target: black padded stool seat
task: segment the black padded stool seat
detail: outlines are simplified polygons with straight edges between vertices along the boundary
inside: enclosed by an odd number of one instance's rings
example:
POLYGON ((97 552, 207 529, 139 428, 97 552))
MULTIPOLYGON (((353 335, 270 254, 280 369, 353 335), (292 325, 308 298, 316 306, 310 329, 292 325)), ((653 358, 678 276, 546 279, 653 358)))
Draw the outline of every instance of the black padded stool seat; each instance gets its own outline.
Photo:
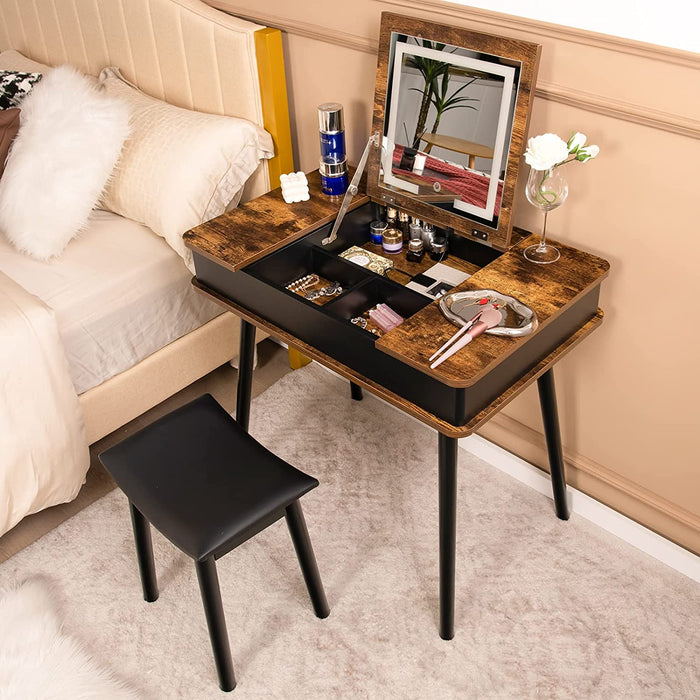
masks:
POLYGON ((318 485, 318 481, 278 458, 253 438, 209 395, 205 395, 165 416, 99 455, 100 460, 129 500, 145 600, 154 601, 158 596, 150 533, 149 522, 176 546, 195 560, 221 687, 225 690, 233 689, 235 682, 214 560, 221 557, 283 516, 286 518, 317 617, 327 617, 329 610, 298 498, 318 485))

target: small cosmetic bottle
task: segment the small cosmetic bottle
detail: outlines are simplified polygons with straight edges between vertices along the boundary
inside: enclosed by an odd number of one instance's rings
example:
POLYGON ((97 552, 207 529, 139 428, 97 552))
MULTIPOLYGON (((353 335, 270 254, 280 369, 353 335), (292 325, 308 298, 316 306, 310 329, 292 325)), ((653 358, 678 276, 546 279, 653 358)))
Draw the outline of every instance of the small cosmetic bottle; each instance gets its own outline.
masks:
POLYGON ((322 192, 327 195, 336 196, 344 195, 348 187, 348 183, 346 167, 346 161, 336 162, 327 162, 321 159, 319 170, 321 177, 322 192))
POLYGON ((407 243, 410 237, 410 218, 409 214, 403 211, 398 211, 398 221, 399 225, 398 227, 402 231, 403 241, 405 243, 407 243))
POLYGON ((417 238, 409 240, 408 245, 408 250, 406 256, 407 261, 414 262, 421 262, 423 258, 424 254, 424 249, 423 242, 420 238, 417 238))
POLYGON ((346 160, 346 154, 343 109, 342 105, 338 103, 325 103, 318 106, 318 111, 321 153, 322 160, 326 162, 341 162, 346 160))
POLYGON ((395 254, 401 252, 403 245, 403 239, 401 231, 395 228, 389 228, 384 231, 382 243, 383 251, 390 254, 395 254))
POLYGON ((447 238, 443 236, 435 236, 429 246, 430 258, 434 261, 438 262, 444 259, 447 252, 447 238))
POLYGON ((382 245, 383 241, 383 234, 388 228, 388 224, 384 221, 379 220, 375 220, 370 223, 370 239, 372 244, 378 245, 382 245))
POLYGON ((394 229, 397 225, 397 211, 394 207, 388 206, 386 210, 386 221, 389 227, 394 229))
POLYGON ((423 223, 421 235, 425 248, 429 250, 430 246, 435 235, 435 227, 431 224, 427 223, 423 223))
POLYGON ((411 223, 409 227, 409 233, 410 239, 421 239, 422 223, 420 219, 413 217, 411 223))

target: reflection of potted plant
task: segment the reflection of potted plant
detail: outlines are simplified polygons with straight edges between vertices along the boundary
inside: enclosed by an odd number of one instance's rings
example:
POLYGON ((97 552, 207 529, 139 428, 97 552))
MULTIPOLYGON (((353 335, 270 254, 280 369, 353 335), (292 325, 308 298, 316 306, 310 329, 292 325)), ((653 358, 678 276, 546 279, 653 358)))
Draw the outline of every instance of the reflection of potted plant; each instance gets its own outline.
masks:
MULTIPOLYGON (((413 140, 409 146, 415 149, 419 147, 420 138, 424 132, 432 97, 435 81, 442 75, 446 74, 450 67, 446 62, 417 55, 407 55, 405 65, 417 69, 425 81, 423 89, 415 88, 411 89, 422 93, 421 104, 413 140)), ((425 48, 441 51, 445 50, 446 45, 430 41, 424 40, 420 44, 425 48)))
MULTIPOLYGON (((475 106, 464 104, 467 102, 480 101, 476 98, 469 98, 459 94, 482 76, 480 75, 470 75, 470 80, 450 94, 448 94, 450 78, 449 66, 442 76, 442 80, 438 86, 438 79, 434 77, 431 89, 431 102, 435 109, 436 113, 435 119, 430 134, 436 134, 439 126, 442 115, 449 110, 457 108, 464 108, 476 110, 475 106)), ((433 144, 426 144, 425 153, 430 153, 433 144)), ((424 132, 420 132, 422 137, 424 132)))

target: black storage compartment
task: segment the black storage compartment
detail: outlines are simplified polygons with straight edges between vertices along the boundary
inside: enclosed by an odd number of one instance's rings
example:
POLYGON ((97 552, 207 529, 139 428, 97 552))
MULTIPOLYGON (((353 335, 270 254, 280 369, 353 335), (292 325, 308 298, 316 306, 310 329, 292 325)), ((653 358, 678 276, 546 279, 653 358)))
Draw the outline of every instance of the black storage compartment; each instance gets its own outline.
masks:
MULTIPOLYGON (((368 271, 336 258, 343 267, 355 268, 367 278, 324 306, 319 306, 288 290, 270 283, 261 273, 282 272, 286 248, 238 272, 232 272, 195 253, 194 258, 198 279, 209 288, 233 299, 240 305, 266 318, 272 323, 371 380, 457 426, 467 420, 464 408, 464 390, 451 388, 375 348, 375 335, 348 321, 358 309, 376 299, 391 299, 393 308, 399 313, 428 304, 430 300, 387 280, 372 280, 368 271), (282 256, 271 264, 267 266, 269 258, 282 256)), ((307 249, 310 261, 326 260, 313 249, 307 249)), ((299 259, 295 250, 291 255, 295 260, 299 259)), ((349 274, 357 274, 352 268, 349 274)))
MULTIPOLYGON (((234 273, 195 251, 194 258, 197 277, 203 284, 336 360, 363 376, 455 426, 464 425, 594 315, 597 309, 599 290, 598 285, 575 303, 569 313, 562 315, 532 336, 505 361, 467 388, 451 387, 375 348, 376 334, 350 322, 382 301, 406 319, 434 301, 387 278, 340 258, 338 254, 353 245, 362 245, 367 242, 371 208, 367 205, 349 213, 342 225, 338 239, 329 246, 321 246, 321 240, 330 232, 329 224, 234 273), (317 274, 322 280, 342 284, 342 294, 314 301, 286 288, 291 282, 311 273, 317 274)), ((500 255, 480 245, 475 249, 482 258, 472 259, 473 242, 467 241, 456 246, 460 257, 468 257, 478 264, 487 264, 500 255)))
POLYGON ((369 279, 347 292, 337 299, 329 302, 326 307, 326 311, 346 320, 359 316, 380 303, 385 303, 400 315, 407 319, 432 301, 430 299, 389 280, 369 279))
POLYGON ((284 288, 293 281, 312 272, 326 280, 339 282, 344 290, 351 288, 367 278, 367 272, 362 268, 346 261, 319 248, 311 246, 305 238, 282 249, 247 267, 247 272, 262 280, 275 286, 284 288))

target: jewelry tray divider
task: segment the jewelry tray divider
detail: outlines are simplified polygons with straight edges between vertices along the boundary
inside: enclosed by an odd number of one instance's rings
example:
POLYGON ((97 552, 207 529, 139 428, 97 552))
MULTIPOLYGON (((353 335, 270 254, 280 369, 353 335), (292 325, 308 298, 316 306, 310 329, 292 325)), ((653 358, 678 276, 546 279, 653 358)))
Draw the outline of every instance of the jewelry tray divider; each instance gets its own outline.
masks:
MULTIPOLYGON (((556 345, 596 314, 599 290, 599 277, 568 315, 558 317, 544 329, 540 329, 512 354, 509 363, 498 363, 498 369, 463 382, 445 382, 441 373, 428 370, 423 359, 416 365, 411 346, 415 325, 423 329, 426 318, 440 317, 447 323, 433 300, 369 270, 338 257, 339 252, 369 239, 368 223, 374 218, 371 203, 362 204, 344 220, 335 243, 324 248, 320 243, 330 230, 331 223, 316 228, 276 250, 235 270, 221 264, 218 260, 193 249, 197 278, 204 287, 235 301, 236 305, 268 320, 271 324, 352 369, 357 373, 454 426, 462 426, 500 395, 504 388, 532 367, 556 345), (383 300, 408 320, 380 337, 350 322, 353 315, 383 300), (294 278, 314 273, 343 285, 343 293, 320 306, 285 288, 294 278), (408 347, 396 346, 405 341, 408 347)), ((473 255, 473 244, 456 246, 449 253, 476 266, 490 279, 496 274, 505 255, 511 261, 504 266, 520 265, 517 252, 500 253, 479 245, 480 255, 473 255)))
POLYGON ((369 239, 368 226, 373 217, 372 207, 368 203, 351 212, 344 221, 337 241, 330 246, 321 246, 321 240, 329 233, 331 224, 325 225, 235 272, 194 251, 198 279, 213 291, 237 300, 240 305, 263 315, 278 327, 290 333, 400 396, 454 425, 463 425, 493 398, 490 391, 482 396, 478 386, 465 388, 448 386, 430 374, 409 366, 375 347, 376 335, 349 320, 382 301, 405 318, 410 317, 434 301, 398 283, 339 257, 339 253, 353 245, 360 245, 369 239), (285 288, 291 281, 311 273, 341 284, 344 291, 321 306, 285 288))
MULTIPOLYGON (((341 294, 329 298, 321 305, 323 312, 347 323, 368 336, 374 341, 376 335, 351 323, 351 319, 362 315, 379 303, 386 303, 404 318, 408 318, 429 304, 432 300, 409 289, 403 285, 339 257, 339 253, 356 243, 343 239, 336 243, 335 248, 329 251, 320 246, 320 241, 327 233, 329 225, 319 231, 288 246, 247 267, 246 272, 287 292, 303 303, 313 303, 300 294, 286 290, 286 284, 312 272, 333 282, 339 282, 343 290, 341 294)), ((362 229, 352 228, 356 235, 351 237, 351 241, 361 241, 362 229)))

